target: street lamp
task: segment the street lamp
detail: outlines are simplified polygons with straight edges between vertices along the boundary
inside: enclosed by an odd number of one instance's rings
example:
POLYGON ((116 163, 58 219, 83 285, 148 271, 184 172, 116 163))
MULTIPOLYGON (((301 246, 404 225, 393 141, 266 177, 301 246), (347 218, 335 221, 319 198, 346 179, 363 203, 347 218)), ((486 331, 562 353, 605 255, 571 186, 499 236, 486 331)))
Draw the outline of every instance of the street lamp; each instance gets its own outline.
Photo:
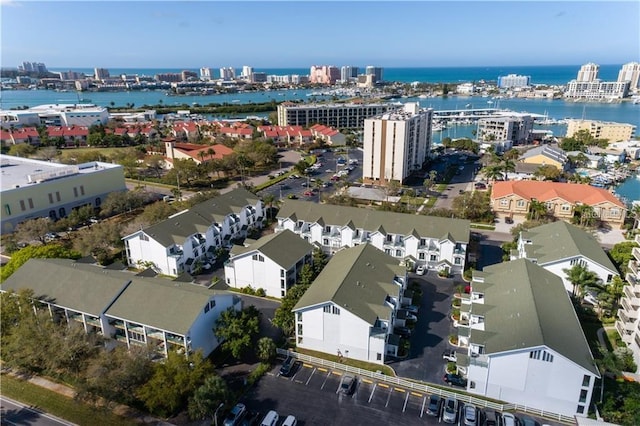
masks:
POLYGON ((219 409, 223 407, 224 405, 224 403, 220 403, 220 404, 216 409, 214 415, 214 422, 215 426, 218 426, 217 420, 217 416, 219 409))

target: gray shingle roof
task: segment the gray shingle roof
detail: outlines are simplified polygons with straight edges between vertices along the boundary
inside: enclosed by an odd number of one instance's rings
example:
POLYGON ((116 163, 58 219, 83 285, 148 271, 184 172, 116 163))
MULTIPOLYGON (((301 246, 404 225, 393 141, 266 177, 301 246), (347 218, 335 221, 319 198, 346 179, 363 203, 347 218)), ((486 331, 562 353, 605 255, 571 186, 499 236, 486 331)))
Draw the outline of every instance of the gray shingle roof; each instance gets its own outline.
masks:
POLYGON ((565 152, 560 148, 548 145, 543 145, 538 147, 530 149, 524 153, 521 157, 523 159, 533 157, 538 155, 542 155, 558 162, 563 163, 567 162, 567 156, 565 152))
MULTIPOLYGON (((471 331, 471 342, 484 344, 486 354, 493 354, 507 351, 524 349, 545 345, 594 374, 599 375, 587 342, 569 297, 560 278, 524 258, 484 268, 485 283, 474 283, 474 289, 483 288, 485 296, 485 302, 497 307, 493 309, 483 309, 485 317, 485 332, 471 331)), ((476 305, 472 306, 472 314, 476 305)))
POLYGON ((213 223, 221 223, 228 214, 239 213, 242 208, 248 205, 255 205, 260 199, 256 196, 242 187, 198 204, 187 210, 172 217, 144 229, 145 233, 164 246, 168 247, 174 244, 182 244, 186 238, 196 233, 204 234, 213 223))
POLYGON ((532 241, 531 245, 526 245, 525 249, 528 257, 537 260, 537 263, 541 265, 548 263, 581 255, 592 260, 594 262, 616 274, 617 272, 616 268, 597 240, 590 234, 575 226, 562 221, 558 221, 533 228, 522 234, 523 238, 532 241))
POLYGON ((279 218, 295 217, 295 220, 302 220, 306 222, 314 222, 325 223, 329 225, 347 225, 351 223, 357 228, 372 231, 380 230, 386 232, 402 235, 411 235, 414 231, 424 238, 440 238, 450 234, 455 241, 467 243, 469 239, 469 228, 471 223, 467 220, 387 212, 355 207, 320 204, 297 200, 286 200, 278 213, 279 218))
POLYGON ((265 236, 254 242, 247 247, 243 246, 234 246, 232 250, 232 255, 238 255, 252 251, 257 250, 276 263, 284 269, 288 269, 294 265, 297 261, 313 251, 315 247, 289 230, 286 230, 265 236))
POLYGON ((363 244, 358 246, 338 251, 294 307, 293 311, 330 302, 332 302, 374 326, 376 319, 388 317, 391 307, 384 304, 388 295, 399 296, 400 288, 392 282, 395 276, 404 277, 406 273, 405 267, 399 265, 398 260, 384 253, 369 244, 363 244))

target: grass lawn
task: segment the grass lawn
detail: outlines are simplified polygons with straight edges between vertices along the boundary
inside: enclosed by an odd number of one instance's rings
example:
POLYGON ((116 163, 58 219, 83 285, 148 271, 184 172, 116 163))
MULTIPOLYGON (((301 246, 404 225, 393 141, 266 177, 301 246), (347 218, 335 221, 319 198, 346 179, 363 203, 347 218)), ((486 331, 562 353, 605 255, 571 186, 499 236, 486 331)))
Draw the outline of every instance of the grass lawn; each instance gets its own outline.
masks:
POLYGON ((61 149, 60 152, 61 152, 60 157, 65 160, 77 157, 79 155, 89 152, 99 152, 105 156, 110 156, 119 151, 130 149, 132 147, 89 147, 85 148, 71 148, 61 149))
POLYGON ((107 410, 103 410, 98 408, 80 403, 69 398, 49 390, 22 380, 3 374, 1 378, 2 380, 2 394, 18 401, 56 416, 80 425, 112 425, 116 426, 123 425, 138 425, 135 421, 120 417, 107 410))
MULTIPOLYGON (((380 371, 385 375, 395 377, 393 370, 387 366, 351 359, 343 357, 341 363, 353 367, 371 371, 373 372, 380 371)), ((326 353, 304 349, 298 348, 294 348, 295 351, 307 355, 338 363, 338 356, 326 353)))

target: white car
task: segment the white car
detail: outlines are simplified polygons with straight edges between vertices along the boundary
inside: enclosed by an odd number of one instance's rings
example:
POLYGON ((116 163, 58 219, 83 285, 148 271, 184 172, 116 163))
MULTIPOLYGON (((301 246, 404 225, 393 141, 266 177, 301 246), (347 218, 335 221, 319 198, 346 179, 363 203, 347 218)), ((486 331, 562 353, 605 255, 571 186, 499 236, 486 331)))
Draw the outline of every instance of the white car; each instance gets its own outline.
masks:
POLYGON ((419 275, 424 275, 426 271, 426 267, 423 265, 419 265, 416 269, 416 274, 419 275))

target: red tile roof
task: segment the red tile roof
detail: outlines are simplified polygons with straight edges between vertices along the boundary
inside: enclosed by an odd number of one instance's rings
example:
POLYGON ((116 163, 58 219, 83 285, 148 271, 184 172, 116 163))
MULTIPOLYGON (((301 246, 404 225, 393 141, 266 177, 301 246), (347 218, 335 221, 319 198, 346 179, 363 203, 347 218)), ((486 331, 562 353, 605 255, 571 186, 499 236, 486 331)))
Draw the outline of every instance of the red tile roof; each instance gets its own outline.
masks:
POLYGON ((544 181, 502 181, 494 183, 491 196, 492 199, 497 199, 514 194, 526 199, 535 199, 538 201, 543 202, 557 198, 560 198, 570 203, 574 204, 578 202, 589 205, 596 205, 605 202, 609 202, 624 208, 624 204, 610 192, 604 189, 584 184, 552 182, 544 181))

